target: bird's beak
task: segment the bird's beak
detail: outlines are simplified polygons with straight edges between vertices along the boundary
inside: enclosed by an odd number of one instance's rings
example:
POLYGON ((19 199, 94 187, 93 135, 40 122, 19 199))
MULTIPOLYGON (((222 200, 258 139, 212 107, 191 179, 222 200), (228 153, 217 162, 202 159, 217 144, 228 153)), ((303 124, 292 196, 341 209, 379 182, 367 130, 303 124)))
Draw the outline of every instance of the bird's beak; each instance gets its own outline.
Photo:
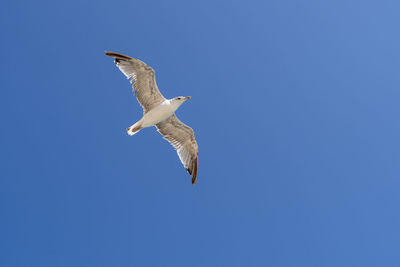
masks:
POLYGON ((186 100, 191 98, 192 97, 188 96, 184 98, 186 100))

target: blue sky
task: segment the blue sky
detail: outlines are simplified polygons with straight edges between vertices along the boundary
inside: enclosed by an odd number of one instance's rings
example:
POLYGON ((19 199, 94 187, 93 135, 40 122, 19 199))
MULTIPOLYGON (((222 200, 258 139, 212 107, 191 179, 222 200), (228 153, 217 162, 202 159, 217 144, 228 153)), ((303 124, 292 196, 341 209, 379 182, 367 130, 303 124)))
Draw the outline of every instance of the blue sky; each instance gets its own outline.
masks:
POLYGON ((0 232, 0 266, 329 266, 399 266, 400 226, 399 193, 400 161, 399 90, 400 47, 398 1, 99 1, 8 1, 3 3, 0 13, 2 59, 0 64, 1 90, 0 103, 1 129, 0 232), (194 129, 199 145, 199 175, 197 185, 192 185, 173 148, 151 127, 132 137, 128 136, 125 129, 141 117, 141 109, 131 91, 129 83, 104 53, 107 49, 141 59, 155 69, 159 88, 167 98, 182 95, 193 96, 177 112, 178 117, 194 129))

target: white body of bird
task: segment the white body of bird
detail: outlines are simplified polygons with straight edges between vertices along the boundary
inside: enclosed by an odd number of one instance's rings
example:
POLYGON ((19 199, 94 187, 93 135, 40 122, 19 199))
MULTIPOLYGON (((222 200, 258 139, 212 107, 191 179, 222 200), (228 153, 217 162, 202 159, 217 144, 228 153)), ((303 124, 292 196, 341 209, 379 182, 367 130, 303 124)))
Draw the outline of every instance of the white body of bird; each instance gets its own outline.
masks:
POLYGON ((143 128, 154 126, 158 123, 163 121, 173 115, 174 113, 184 101, 191 97, 179 97, 172 99, 163 101, 162 103, 156 106, 146 113, 143 116, 140 120, 127 129, 128 135, 134 135, 143 128))

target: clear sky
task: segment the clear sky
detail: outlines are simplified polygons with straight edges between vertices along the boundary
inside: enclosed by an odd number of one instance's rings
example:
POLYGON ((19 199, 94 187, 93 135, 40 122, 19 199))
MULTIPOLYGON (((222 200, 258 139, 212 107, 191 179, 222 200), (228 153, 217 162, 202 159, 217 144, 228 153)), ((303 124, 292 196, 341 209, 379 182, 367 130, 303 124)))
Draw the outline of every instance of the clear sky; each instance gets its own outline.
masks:
POLYGON ((46 266, 272 266, 339 267, 400 266, 400 140, 400 74, 399 1, 293 1, 38 1, 4 1, 0 11, 1 40, 0 151, 1 166, 0 193, 0 267, 46 266), (155 69, 158 86, 166 97, 193 96, 177 112, 178 117, 194 129, 199 146, 199 178, 194 187, 174 150, 154 128, 145 129, 133 137, 128 136, 125 129, 141 117, 142 111, 123 75, 104 54, 107 49, 141 59, 155 69))

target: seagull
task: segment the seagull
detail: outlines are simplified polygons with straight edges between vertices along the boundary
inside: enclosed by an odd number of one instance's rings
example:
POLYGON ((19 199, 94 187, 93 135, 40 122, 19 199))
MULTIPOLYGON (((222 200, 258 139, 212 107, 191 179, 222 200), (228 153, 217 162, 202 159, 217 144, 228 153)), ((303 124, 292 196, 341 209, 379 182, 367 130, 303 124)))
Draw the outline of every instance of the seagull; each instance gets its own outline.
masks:
POLYGON ((138 101, 143 108, 143 114, 142 118, 127 129, 128 134, 132 136, 144 128, 155 126, 164 138, 175 148, 182 163, 188 172, 192 177, 192 184, 196 183, 198 172, 198 147, 193 130, 178 119, 174 112, 187 100, 191 98, 190 96, 184 97, 181 96, 170 99, 166 99, 160 92, 156 83, 154 70, 143 62, 137 59, 118 53, 106 51, 105 55, 112 57, 116 65, 120 70, 131 82, 133 90, 137 97, 138 101))

